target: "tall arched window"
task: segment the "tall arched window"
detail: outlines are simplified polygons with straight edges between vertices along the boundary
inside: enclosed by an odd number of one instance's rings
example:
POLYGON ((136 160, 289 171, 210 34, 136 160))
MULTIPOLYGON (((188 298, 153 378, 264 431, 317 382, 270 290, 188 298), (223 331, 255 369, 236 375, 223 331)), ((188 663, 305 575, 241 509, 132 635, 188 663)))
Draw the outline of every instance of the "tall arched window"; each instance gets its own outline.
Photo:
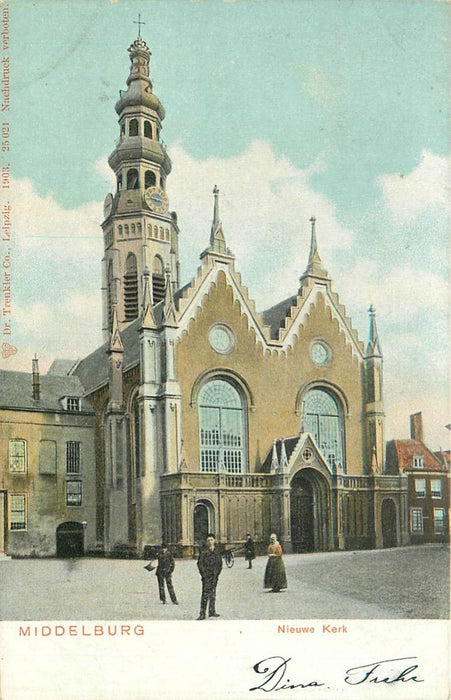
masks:
POLYGON ((342 409, 337 399, 328 392, 322 389, 313 389, 308 392, 303 403, 302 418, 302 431, 311 433, 319 449, 333 472, 344 472, 344 442, 343 437, 344 429, 342 409))
POLYGON ((147 189, 148 187, 155 186, 156 182, 156 176, 154 172, 150 170, 146 170, 145 175, 145 188, 147 189))
POLYGON ((198 402, 199 406, 200 467, 202 472, 210 472, 225 471, 231 473, 240 473, 246 471, 246 439, 244 405, 244 400, 235 387, 230 383, 222 379, 214 379, 205 384, 200 390, 198 402))
POLYGON ((152 129, 151 124, 148 120, 144 121, 144 136, 147 138, 152 138, 152 129))
POLYGON ((156 304, 164 298, 165 292, 165 280, 163 262, 159 256, 155 256, 153 261, 152 270, 152 293, 153 303, 156 304))
POLYGON ((129 136, 137 136, 138 134, 138 120, 136 119, 131 119, 129 125, 129 136))
POLYGON ((129 253, 126 260, 124 279, 124 303, 125 321, 130 321, 134 319, 138 316, 138 289, 137 266, 136 256, 132 253, 129 253))
POLYGON ((138 171, 133 168, 127 171, 127 190, 135 189, 139 189, 139 184, 138 171))
POLYGON ((111 329, 112 321, 113 302, 115 299, 114 278, 113 275, 113 266, 111 260, 108 264, 107 283, 107 302, 108 324, 108 328, 111 329))

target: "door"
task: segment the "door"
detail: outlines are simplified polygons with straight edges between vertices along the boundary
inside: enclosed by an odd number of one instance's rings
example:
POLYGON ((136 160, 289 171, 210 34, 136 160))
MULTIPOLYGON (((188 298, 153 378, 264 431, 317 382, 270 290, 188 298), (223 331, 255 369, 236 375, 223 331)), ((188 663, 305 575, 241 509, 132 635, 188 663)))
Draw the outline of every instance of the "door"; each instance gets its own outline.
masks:
POLYGON ((81 557, 84 555, 84 531, 82 523, 72 522, 65 522, 58 526, 56 533, 57 543, 57 556, 66 558, 81 557))

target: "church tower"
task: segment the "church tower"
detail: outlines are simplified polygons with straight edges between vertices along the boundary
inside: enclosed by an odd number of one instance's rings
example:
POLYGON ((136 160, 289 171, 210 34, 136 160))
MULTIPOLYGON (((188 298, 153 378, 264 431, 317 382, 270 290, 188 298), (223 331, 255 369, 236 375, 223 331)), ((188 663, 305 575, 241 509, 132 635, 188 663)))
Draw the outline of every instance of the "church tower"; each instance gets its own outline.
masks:
POLYGON ((165 111, 160 101, 154 93, 149 68, 151 52, 139 32, 138 37, 128 49, 131 62, 126 91, 121 91, 115 108, 119 118, 119 136, 116 147, 109 158, 109 164, 116 176, 116 193, 107 195, 104 202, 104 220, 102 226, 104 236, 103 281, 102 291, 104 340, 108 340, 112 324, 114 304, 116 305, 119 331, 141 314, 143 309, 145 280, 149 277, 149 290, 153 306, 164 299, 165 291, 165 274, 168 269, 175 289, 180 283, 177 218, 175 212, 168 212, 168 197, 166 193, 166 179, 171 170, 171 162, 160 136, 165 111))

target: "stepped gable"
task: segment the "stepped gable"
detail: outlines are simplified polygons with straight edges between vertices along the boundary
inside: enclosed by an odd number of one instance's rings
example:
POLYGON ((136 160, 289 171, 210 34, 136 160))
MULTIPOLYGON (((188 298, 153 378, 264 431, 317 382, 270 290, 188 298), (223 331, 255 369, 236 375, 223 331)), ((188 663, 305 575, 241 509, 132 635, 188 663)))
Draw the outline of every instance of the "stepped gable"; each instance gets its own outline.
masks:
MULTIPOLYGON (((299 441, 300 437, 298 434, 297 436, 285 438, 283 440, 285 447, 285 451, 288 463, 295 448, 299 441)), ((262 463, 260 471, 270 473, 273 457, 273 443, 269 449, 262 463)), ((275 444, 278 461, 280 464, 282 452, 282 439, 280 438, 275 440, 275 444)))
MULTIPOLYGON (((108 351, 110 343, 106 342, 77 364, 73 371, 73 375, 78 377, 84 388, 86 393, 91 393, 95 390, 108 383, 109 379, 108 351)), ((138 364, 140 357, 139 335, 138 331, 142 320, 139 317, 121 332, 121 338, 124 349, 124 361, 123 366, 125 371, 138 364)))
POLYGON ((40 376, 39 381, 40 388, 39 399, 33 399, 32 383, 34 378, 32 373, 0 370, 0 408, 46 411, 65 411, 61 402, 62 398, 68 396, 81 398, 81 411, 92 412, 91 406, 88 400, 83 397, 84 392, 82 384, 79 378, 75 376, 62 376, 45 374, 40 376))

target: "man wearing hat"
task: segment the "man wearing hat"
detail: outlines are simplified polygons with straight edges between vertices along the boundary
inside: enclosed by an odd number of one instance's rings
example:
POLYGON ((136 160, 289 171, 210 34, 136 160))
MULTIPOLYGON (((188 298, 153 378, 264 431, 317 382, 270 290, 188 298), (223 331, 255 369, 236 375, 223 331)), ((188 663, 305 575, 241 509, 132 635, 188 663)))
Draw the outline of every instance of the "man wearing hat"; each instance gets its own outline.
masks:
POLYGON ((200 613, 197 620, 204 620, 206 615, 207 601, 209 605, 209 617, 220 617, 215 608, 217 582, 222 568, 222 557, 215 545, 215 538, 213 533, 208 533, 206 540, 206 545, 200 553, 197 564, 201 577, 202 587, 200 613))
POLYGON ((166 543, 162 543, 160 551, 157 554, 158 565, 155 573, 158 581, 160 601, 164 604, 166 603, 165 586, 165 580, 169 595, 173 604, 178 605, 178 603, 172 582, 172 576, 175 566, 174 557, 168 549, 166 543))

